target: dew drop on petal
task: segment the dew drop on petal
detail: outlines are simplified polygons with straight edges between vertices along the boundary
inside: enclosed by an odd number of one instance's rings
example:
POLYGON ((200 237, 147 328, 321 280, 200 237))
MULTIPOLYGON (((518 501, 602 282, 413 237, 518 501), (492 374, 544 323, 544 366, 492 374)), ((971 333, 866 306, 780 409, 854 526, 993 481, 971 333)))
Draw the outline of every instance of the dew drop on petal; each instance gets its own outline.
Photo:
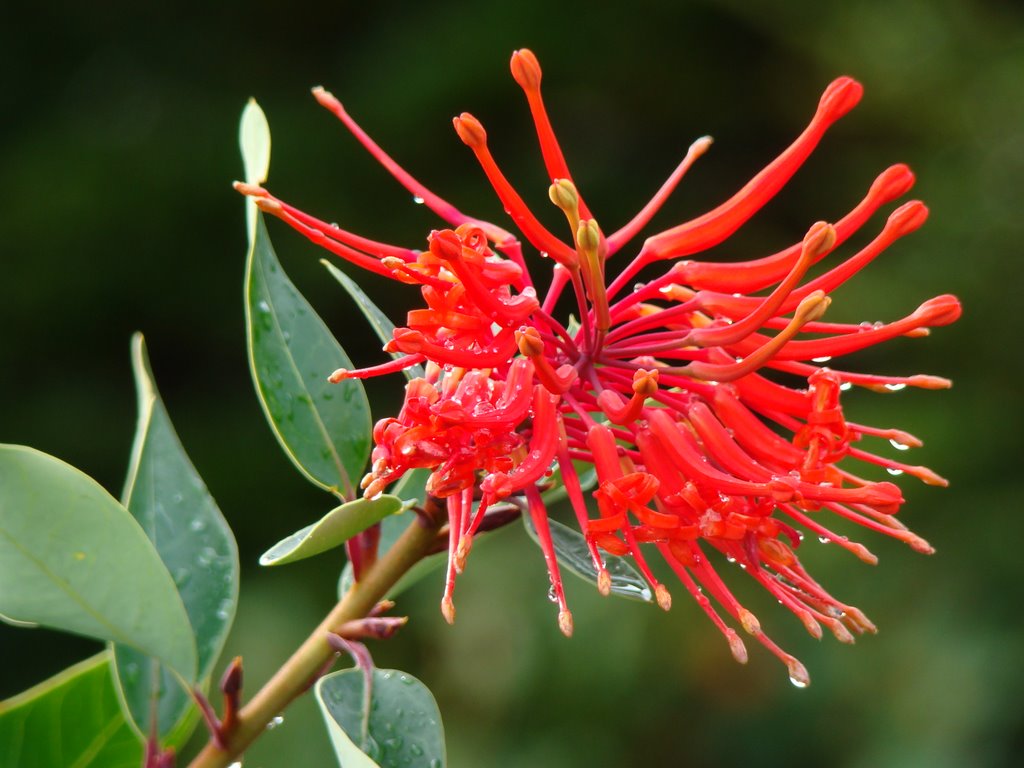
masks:
POLYGON ((819 363, 826 363, 832 360, 832 356, 828 355, 812 358, 812 362, 819 363))
POLYGON ((890 383, 884 385, 885 389, 893 392, 900 391, 906 388, 907 385, 904 383, 890 383))
POLYGON ((902 443, 894 439, 890 439, 889 441, 892 446, 896 449, 900 451, 905 451, 910 449, 910 446, 902 443))
POLYGON ((272 730, 283 724, 284 720, 283 716, 277 715, 268 722, 266 728, 268 730, 272 730))
POLYGON ((424 200, 425 199, 420 196, 417 195, 413 196, 412 200, 414 204, 420 205, 424 204, 424 200))
POLYGON ((894 468, 886 468, 889 475, 895 476, 899 476, 905 473, 903 470, 894 468))

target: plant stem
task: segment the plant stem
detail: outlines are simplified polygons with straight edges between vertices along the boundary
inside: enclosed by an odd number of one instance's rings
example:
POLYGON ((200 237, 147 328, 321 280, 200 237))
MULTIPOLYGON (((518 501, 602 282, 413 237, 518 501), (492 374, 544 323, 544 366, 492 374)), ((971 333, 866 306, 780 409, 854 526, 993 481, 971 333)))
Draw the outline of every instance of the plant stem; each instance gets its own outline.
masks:
POLYGON ((335 653, 328 643, 327 635, 348 621, 365 617, 399 579, 427 553, 436 540, 438 527, 430 524, 421 516, 417 516, 395 544, 369 569, 287 661, 238 713, 236 726, 224 739, 227 749, 221 749, 211 739, 191 763, 189 768, 227 768, 264 731, 273 718, 281 713, 290 702, 309 688, 335 653))

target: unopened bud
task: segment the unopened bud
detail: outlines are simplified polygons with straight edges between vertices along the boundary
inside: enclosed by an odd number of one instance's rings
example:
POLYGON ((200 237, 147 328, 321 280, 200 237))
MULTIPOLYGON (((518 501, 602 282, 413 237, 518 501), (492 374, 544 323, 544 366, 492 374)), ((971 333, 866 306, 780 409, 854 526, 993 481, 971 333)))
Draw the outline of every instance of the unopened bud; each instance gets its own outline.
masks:
POLYGON ((863 88, 860 83, 849 77, 840 77, 832 82, 823 93, 819 103, 819 114, 831 121, 837 120, 846 114, 858 104, 863 94, 863 88))
POLYGON ((930 210, 920 201, 912 200, 901 206, 891 213, 887 220, 886 228, 893 230, 898 236, 904 236, 920 228, 927 220, 930 210))
POLYGON ((665 611, 670 610, 672 603, 671 595, 665 585, 658 583, 655 588, 655 595, 656 601, 660 608, 665 611))
POLYGON ((790 657, 786 662, 789 674, 790 682, 795 686, 799 688, 806 688, 810 683, 810 679, 809 674, 803 664, 794 658, 790 657))
POLYGON ((339 111, 343 109, 339 100, 332 94, 321 86, 316 86, 311 89, 314 98, 324 107, 332 111, 339 111))
POLYGON ((822 290, 816 290, 809 294, 801 300, 793 316, 798 319, 803 323, 807 323, 815 321, 822 317, 831 303, 831 299, 822 290))
POLYGON ((446 230, 432 231, 428 239, 430 252, 437 257, 446 261, 454 260, 460 258, 462 254, 463 243, 457 233, 447 228, 446 230))
POLYGON ((749 634, 756 635, 761 633, 761 627, 757 618, 748 610, 741 608, 739 610, 739 620, 744 630, 749 634))
POLYGON ((576 235, 576 241, 580 250, 586 252, 596 253, 600 247, 601 237, 600 230, 595 219, 580 220, 576 235))
POLYGON ((880 197, 882 202, 888 202, 904 195, 911 189, 915 181, 915 176, 909 167, 903 164, 897 164, 890 167, 877 177, 871 188, 871 193, 880 197))
POLYGON ((457 133, 462 141, 468 146, 474 149, 484 148, 486 144, 486 133, 481 123, 468 112, 465 112, 452 120, 457 133))
POLYGON ((578 217, 579 194, 573 182, 567 179, 557 179, 549 188, 549 198, 554 205, 562 210, 567 216, 574 217, 578 217))
POLYGON ((344 368, 339 368, 332 373, 328 378, 328 382, 333 383, 339 383, 345 380, 349 377, 349 370, 344 368))
POLYGON ((930 327, 937 327, 950 324, 959 319, 962 313, 962 308, 960 302, 955 296, 947 294, 930 299, 922 304, 913 314, 924 319, 930 327))
POLYGON ((725 634, 732 654, 735 660, 742 665, 748 663, 748 653, 745 645, 737 633, 732 629, 728 629, 725 634))
POLYGON ((820 221, 812 225, 803 239, 803 249, 812 259, 826 254, 834 248, 837 237, 835 227, 826 222, 820 221))
POLYGON ((609 572, 603 567, 598 571, 597 582, 598 592, 603 596, 608 596, 611 592, 611 578, 609 572))
POLYGON ((455 607, 451 597, 447 596, 442 597, 441 606, 441 611, 444 618, 448 624, 453 624, 455 619, 455 607))
POLYGON ((525 91, 536 90, 540 85, 542 73, 538 60, 531 50, 525 48, 515 51, 512 55, 510 65, 513 78, 525 91))
POLYGON ((558 622, 559 628, 563 635, 567 637, 571 637, 573 633, 573 618, 571 612, 567 610, 559 611, 558 618, 558 622))

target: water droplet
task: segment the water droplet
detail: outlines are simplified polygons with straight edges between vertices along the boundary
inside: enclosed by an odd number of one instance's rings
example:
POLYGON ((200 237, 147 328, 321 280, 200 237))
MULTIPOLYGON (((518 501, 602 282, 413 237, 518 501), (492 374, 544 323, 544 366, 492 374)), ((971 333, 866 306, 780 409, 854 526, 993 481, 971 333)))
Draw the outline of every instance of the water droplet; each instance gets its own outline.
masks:
POLYGON ((438 758, 432 758, 429 764, 429 768, 441 768, 441 760, 438 758))
POLYGON ((791 684, 798 688, 802 689, 808 687, 808 682, 806 679, 791 675, 789 678, 791 684))
MULTIPOLYGON (((399 676, 400 683, 407 685, 413 685, 413 680, 410 676, 403 674, 399 676)), ((402 712, 400 709, 396 711, 396 716, 401 716, 402 712)))
POLYGON ((181 493, 177 493, 173 495, 172 500, 174 503, 178 503, 182 502, 183 498, 183 496, 181 493))
POLYGON ((209 566, 214 561, 217 556, 216 550, 211 547, 204 547, 200 552, 197 558, 197 562, 204 567, 209 566))
POLYGON ((392 751, 396 751, 400 750, 404 742, 401 736, 394 736, 396 737, 389 738, 384 741, 384 747, 392 751))
POLYGON ((257 306, 260 311, 265 313, 269 313, 271 308, 266 300, 259 301, 257 306))
POLYGON ((889 384, 885 384, 884 387, 886 390, 894 392, 904 390, 908 386, 904 383, 891 383, 889 384))
POLYGON ((266 729, 268 730, 272 730, 283 724, 284 720, 283 716, 279 715, 271 719, 267 724, 266 729))
POLYGON ((217 618, 225 622, 231 615, 232 601, 229 599, 223 599, 220 603, 216 612, 217 618))
POLYGON ((237 761, 232 763, 227 767, 230 768, 242 768, 242 764, 241 761, 237 761))
POLYGON ((548 600, 552 602, 558 602, 558 597, 556 592, 553 586, 548 589, 547 596, 548 600))
POLYGON ((414 204, 420 205, 424 204, 424 200, 425 199, 420 196, 417 195, 413 196, 412 200, 414 204))
POLYGON ((848 382, 842 382, 840 385, 840 391, 848 391, 853 388, 852 387, 852 383, 848 382))
POLYGON ((812 362, 819 363, 825 363, 829 362, 833 357, 829 355, 825 355, 827 356, 823 356, 812 358, 812 362))
POLYGON ((819 536, 818 541, 822 544, 827 544, 831 543, 831 539, 827 537, 823 536, 819 536))
POLYGON ((892 446, 896 449, 900 451, 905 451, 910 449, 910 446, 902 443, 894 439, 890 439, 889 441, 892 446))
POLYGON ((890 467, 886 469, 887 473, 893 476, 899 476, 905 473, 903 470, 890 467))
POLYGON ((199 532, 204 530, 207 526, 207 522, 202 518, 194 518, 189 524, 189 529, 194 532, 199 532))
POLYGON ((424 752, 421 746, 415 742, 410 744, 409 749, 410 753, 417 757, 423 755, 424 752))
POLYGON ((727 555, 726 558, 727 562, 731 563, 731 564, 736 562, 736 558, 731 555, 727 555))

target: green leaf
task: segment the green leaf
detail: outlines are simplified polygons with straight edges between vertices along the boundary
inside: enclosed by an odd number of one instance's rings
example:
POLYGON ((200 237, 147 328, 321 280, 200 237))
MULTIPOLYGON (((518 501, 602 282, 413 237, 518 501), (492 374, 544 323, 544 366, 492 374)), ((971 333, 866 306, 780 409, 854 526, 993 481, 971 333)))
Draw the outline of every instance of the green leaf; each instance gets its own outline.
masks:
POLYGON ((143 530, 125 509, 91 478, 64 462, 25 446, 0 445, 0 612, 16 620, 34 622, 57 629, 130 645, 166 663, 190 683, 195 681, 196 649, 187 615, 172 578, 143 530))
MULTIPOLYGON (((554 520, 549 520, 552 541, 559 564, 578 576, 595 585, 597 584, 597 573, 594 569, 585 537, 575 530, 554 520)), ((617 595, 646 602, 652 602, 652 593, 642 575, 625 558, 605 554, 605 566, 611 578, 611 593, 617 595)), ((536 531, 529 516, 524 514, 522 518, 524 526, 532 539, 539 543, 536 531)))
POLYGON ((424 766, 442 768, 446 762, 443 728, 438 708, 433 696, 424 684, 408 674, 395 670, 373 669, 370 696, 364 696, 364 676, 361 670, 349 669, 326 676, 317 682, 315 690, 340 765, 346 768, 424 766))
MULTIPOLYGON (((145 531, 177 585, 194 633, 198 659, 197 680, 204 680, 210 675, 234 617, 238 593, 239 569, 237 547, 229 526, 182 447, 155 384, 141 333, 132 338, 132 361, 138 400, 138 422, 122 501, 145 531)), ((131 648, 115 644, 113 651, 117 678, 130 719, 141 735, 149 732, 152 700, 157 702, 157 724, 160 737, 166 736, 188 718, 195 706, 191 696, 164 666, 131 648)))
MULTIPOLYGON (((385 344, 393 339, 394 324, 370 299, 362 290, 355 281, 327 260, 320 260, 335 279, 341 284, 367 319, 378 338, 385 344)), ((408 380, 425 377, 423 366, 419 364, 406 368, 403 372, 408 380)), ((401 353, 392 353, 391 357, 395 359, 405 356, 401 353)))
POLYGON ((279 443, 299 470, 313 483, 350 501, 356 496, 358 482, 370 453, 370 408, 362 384, 354 379, 331 385, 326 377, 338 367, 353 367, 345 352, 284 272, 272 248, 262 215, 257 217, 255 238, 248 254, 246 281, 247 336, 250 366, 260 402, 279 443))
POLYGON ((46 681, 0 704, 0 768, 137 768, 142 762, 143 746, 123 716, 111 678, 108 652, 104 652, 62 671, 46 681))
MULTIPOLYGON (((251 98, 244 109, 241 118, 239 128, 239 144, 243 159, 245 181, 250 184, 259 185, 266 181, 269 169, 271 142, 269 127, 264 113, 255 100, 251 98)), ((253 200, 247 198, 246 207, 248 239, 250 243, 254 239, 257 208, 253 200)))
POLYGON ((397 496, 382 495, 372 499, 361 498, 344 504, 332 510, 319 521, 302 529, 280 541, 260 557, 260 564, 265 566, 282 565, 310 557, 341 545, 351 538, 372 525, 394 515, 402 509, 403 503, 397 496))

